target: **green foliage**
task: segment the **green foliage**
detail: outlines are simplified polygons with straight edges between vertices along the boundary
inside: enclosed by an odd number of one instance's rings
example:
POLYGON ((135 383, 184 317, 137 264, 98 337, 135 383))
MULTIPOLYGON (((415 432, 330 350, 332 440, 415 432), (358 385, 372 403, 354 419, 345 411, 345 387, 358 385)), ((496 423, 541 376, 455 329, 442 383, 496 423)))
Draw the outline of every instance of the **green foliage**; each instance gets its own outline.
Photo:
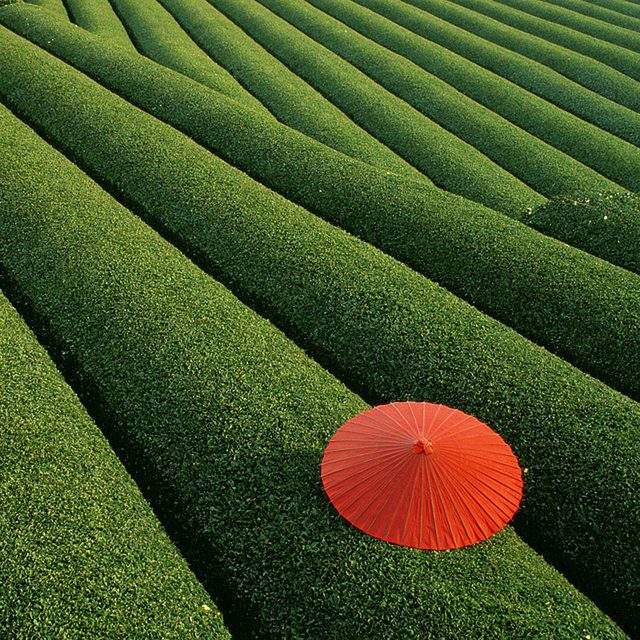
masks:
MULTIPOLYGON (((528 207, 524 203, 542 203, 543 197, 476 149, 419 112, 406 102, 385 89, 345 60, 316 42, 258 3, 232 0, 213 0, 212 4, 236 23, 258 42, 331 101, 357 123, 392 149, 431 179, 438 186, 503 212, 522 212, 528 207)), ((206 4, 208 0, 194 0, 206 4)))
POLYGON ((63 0, 26 0, 31 4, 40 6, 47 10, 60 16, 68 20, 68 15, 63 0))
MULTIPOLYGON (((159 525, 154 514, 104 438, 38 342, 4 296, 0 292, 0 460, 0 585, 0 636, 11 640, 124 638, 149 639, 230 639, 218 610, 159 525)), ((0 105, 4 136, 14 127, 0 105)), ((12 215, 6 199, 0 199, 0 219, 12 215)), ((12 151, 5 147, 2 159, 11 157, 12 151)))
MULTIPOLYGON (((212 273, 284 329, 305 348, 372 400, 424 399, 459 407, 485 420, 505 436, 528 469, 527 498, 521 514, 520 529, 560 567, 624 620, 633 619, 639 587, 637 553, 640 507, 634 497, 639 484, 640 406, 549 354, 391 258, 266 189, 170 127, 145 114, 9 31, 2 30, 3 73, 0 88, 9 103, 108 185, 212 273)), ((408 249, 429 234, 441 239, 423 254, 452 272, 481 274, 479 290, 493 278, 494 299, 513 294, 512 316, 522 315, 523 299, 534 299, 548 333, 556 333, 563 323, 549 324, 566 313, 603 329, 582 334, 596 360, 596 338, 612 352, 620 331, 620 357, 631 363, 624 371, 634 370, 633 336, 638 333, 638 276, 569 248, 499 214, 469 203, 457 221, 445 206, 433 208, 418 233, 402 236, 408 249), (457 236, 473 239, 465 254, 454 247, 457 236), (538 296, 556 292, 545 313, 538 296), (559 290, 572 297, 559 299, 559 290)), ((345 199, 360 191, 395 208, 401 190, 414 199, 416 213, 438 193, 389 175, 380 186, 355 180, 345 199)), ((252 359, 250 376, 239 361, 222 369, 238 386, 238 400, 251 398, 268 384, 266 367, 272 356, 263 353, 259 364, 252 359)), ((181 344, 203 354, 235 352, 234 342, 195 337, 209 328, 209 317, 189 320, 181 344)), ((200 397, 219 398, 213 389, 196 380, 179 380, 185 398, 148 397, 154 418, 170 403, 173 411, 191 404, 190 388, 200 397)), ((160 315, 166 323, 167 309, 188 310, 190 303, 171 295, 157 311, 141 310, 142 317, 160 315)), ((373 212, 381 237, 400 238, 396 225, 373 212)), ((176 359, 178 345, 155 358, 145 351, 122 365, 125 372, 139 359, 176 359)), ((290 402, 286 393, 297 393, 288 374, 283 379, 278 402, 290 402)), ((82 299, 105 286, 93 277, 83 284, 82 299)), ((155 285, 141 283, 132 300, 152 296, 155 285)), ((244 339, 255 349, 269 340, 248 334, 244 339)), ((128 248, 140 269, 147 269, 139 249, 128 248)), ((110 264, 115 261, 100 244, 94 250, 110 264)), ((306 381, 299 387, 321 396, 320 390, 306 381)), ((319 425, 317 415, 305 415, 304 425, 319 425)), ((183 368, 198 371, 205 365, 199 359, 183 368)), ((184 283, 169 279, 168 286, 181 292, 184 283)), ((139 278, 139 270, 126 266, 127 277, 139 278)), ((34 262, 52 268, 53 256, 34 262)), ((122 332, 132 323, 122 309, 124 314, 122 332)), ((47 234, 63 234, 47 224, 47 234)), ((234 415, 224 398, 224 413, 234 415)), ((329 393, 321 402, 337 402, 329 393)), ((277 455, 265 444, 264 455, 277 455)), ((257 142, 250 153, 260 156, 257 142)))
MULTIPOLYGON (((639 382, 627 372, 638 364, 638 350, 630 345, 630 338, 638 329, 638 279, 544 237, 481 206, 427 186, 404 181, 352 160, 254 112, 249 112, 181 76, 135 56, 127 56, 64 24, 55 25, 40 12, 23 8, 0 13, 1 21, 71 62, 139 106, 166 121, 232 164, 281 194, 384 250, 483 310, 588 371, 635 397, 640 397, 639 382), (620 294, 620 283, 625 282, 625 292, 620 294)), ((80 140, 73 143, 66 130, 87 130, 86 137, 92 141, 94 123, 88 114, 76 125, 65 124, 76 100, 110 103, 119 111, 110 94, 92 93, 92 98, 81 91, 68 99, 66 112, 60 112, 60 143, 73 145, 73 153, 101 176, 119 186, 120 179, 102 169, 102 156, 92 158, 80 140)), ((110 133, 104 136, 103 152, 110 155, 114 142, 110 133)), ((176 177, 147 188, 164 190, 176 177)), ((124 147, 121 153, 135 159, 137 150, 124 147)), ((163 145, 169 149, 179 144, 172 138, 163 145)), ((44 110, 45 118, 53 117, 55 108, 44 110)), ((50 71, 55 76, 63 68, 60 64, 50 71)), ((127 175, 124 165, 113 170, 127 175)), ((145 176, 131 181, 153 179, 145 172, 145 176)), ((169 172, 183 173, 177 166, 169 172)), ((185 205, 175 202, 178 212, 185 205)))
POLYGON ((612 0, 608 9, 606 0, 598 2, 585 0, 547 0, 556 5, 564 7, 570 10, 629 30, 634 29, 640 32, 640 7, 635 6, 635 17, 633 17, 633 6, 625 0, 612 0), (628 5, 632 10, 625 14, 626 5, 628 5))
POLYGON ((596 193, 580 197, 558 198, 529 212, 526 222, 543 233, 550 235, 636 273, 640 273, 640 195, 631 193, 622 194, 614 193, 596 193))
POLYGON ((591 58, 611 67, 636 80, 640 80, 640 55, 635 52, 589 36, 573 29, 540 18, 507 6, 507 0, 499 2, 492 0, 456 0, 456 3, 532 35, 546 40, 567 49, 591 58))
POLYGON ((123 25, 111 6, 109 0, 92 0, 88 2, 84 0, 66 0, 66 4, 73 23, 95 34, 108 38, 113 43, 134 51, 135 49, 123 25))
POLYGON ((264 106, 239 84, 226 70, 216 63, 198 47, 157 0, 112 0, 114 6, 132 35, 141 53, 163 65, 182 73, 207 86, 253 108, 269 113, 264 106))
MULTIPOLYGON (((608 98, 635 111, 640 113, 640 93, 637 81, 603 63, 525 32, 462 6, 448 0, 402 0, 441 18, 502 47, 514 51, 545 65, 599 94, 608 98)), ((359 2, 368 4, 371 0, 355 0, 359 2)), ((396 4, 396 0, 386 0, 387 3, 396 4)))
MULTIPOLYGON (((289 0, 261 0, 269 7, 348 59, 354 64, 448 129, 472 144, 545 196, 575 193, 577 185, 585 185, 585 190, 596 190, 603 181, 602 176, 585 168, 582 163, 631 190, 640 189, 640 149, 561 109, 485 69, 438 45, 353 2, 342 0, 309 0, 312 4, 401 56, 394 56, 391 52, 344 28, 343 23, 331 22, 319 12, 304 17, 303 5, 296 3, 294 11, 289 0), (438 83, 433 82, 434 77, 417 69, 407 59, 441 79, 438 83), (466 100, 452 86, 470 98, 466 100), (515 125, 508 125, 497 113, 515 125)), ((634 135, 640 142, 640 115, 636 113, 634 135)), ((404 6, 409 13, 416 10, 398 3, 401 12, 404 6)), ((427 20, 427 13, 417 12, 427 20)))
MULTIPOLYGON (((568 10, 562 7, 554 6, 546 1, 542 3, 535 0, 499 0, 504 4, 518 10, 548 21, 588 35, 598 40, 604 41, 640 53, 640 34, 631 30, 638 27, 631 19, 620 16, 621 26, 626 28, 605 23, 601 20, 568 10)), ((565 29, 559 29, 556 33, 561 34, 566 38, 565 29)), ((589 4, 580 0, 580 6, 589 4)), ((580 42, 588 40, 580 38, 580 42)), ((541 25, 536 19, 535 24, 541 25)), ((545 27, 544 32, 549 29, 545 27)), ((592 47, 593 42, 589 42, 592 47)))
POLYGON ((391 150, 357 125, 333 104, 253 40, 231 21, 204 0, 160 0, 161 4, 173 15, 193 40, 255 96, 283 123, 345 154, 373 165, 413 179, 427 181, 426 177, 391 150))
POLYGON ((594 4, 602 6, 610 10, 618 12, 624 15, 628 15, 640 19, 640 6, 626 0, 592 0, 594 4))
MULTIPOLYGON (((633 144, 640 145, 640 114, 594 92, 562 75, 553 69, 520 54, 502 47, 405 2, 390 3, 386 0, 355 0, 359 3, 424 38, 418 41, 403 30, 403 38, 394 37, 396 30, 387 22, 384 34, 384 44, 412 60, 453 85, 459 90, 502 114, 513 122, 521 122, 525 129, 533 131, 539 113, 549 113, 550 107, 532 98, 532 93, 563 109, 561 118, 569 122, 567 111, 633 144), (472 73, 466 72, 463 66, 455 63, 454 52, 476 63, 472 73), (436 58, 426 59, 424 53, 434 49, 434 42, 445 48, 436 58), (524 95, 538 108, 534 112, 520 96, 524 95), (508 79, 512 84, 501 83, 499 77, 508 79), (523 87, 527 92, 518 91, 518 86, 523 87), (512 101, 517 105, 517 109, 512 109, 512 101)), ((577 126, 589 140, 595 133, 583 124, 577 125, 573 119, 573 125, 568 128, 566 141, 558 137, 553 126, 549 132, 541 128, 535 128, 535 133, 572 155, 572 151, 560 146, 570 141, 575 145, 575 153, 579 154, 585 142, 576 139, 571 133, 577 126)), ((381 42, 379 29, 373 29, 375 22, 371 16, 366 22, 367 34, 381 42)), ((609 146, 600 133, 602 149, 609 146)), ((465 12, 462 8, 449 5, 453 11, 465 12)), ((483 17, 479 15, 478 22, 482 24, 483 17)))
MULTIPOLYGON (((625 638, 616 626, 507 528, 484 543, 456 551, 426 553, 383 543, 350 527, 329 505, 320 484, 319 465, 325 444, 342 422, 368 406, 310 359, 274 327, 251 311, 21 124, 3 113, 0 171, 6 179, 0 223, 0 260, 23 300, 46 323, 54 345, 73 356, 74 368, 106 415, 104 422, 126 445, 128 456, 148 490, 158 513, 179 523, 189 556, 213 592, 223 592, 239 638, 297 638, 313 640, 481 638, 488 640, 550 637, 571 640, 585 634, 605 639, 625 638)), ((313 257, 322 268, 299 270, 301 314, 325 324, 339 299, 352 316, 367 315, 362 345, 400 321, 420 322, 431 317, 423 343, 434 362, 460 330, 497 332, 507 344, 521 340, 440 289, 349 236, 316 221, 302 210, 293 209, 271 228, 265 242, 281 237, 296 255, 295 246, 317 241, 313 257), (331 294, 324 307, 326 318, 304 303, 302 292, 312 291, 331 294), (419 318, 405 312, 415 305, 424 305, 419 318), (406 281, 420 287, 408 299, 406 281), (289 234, 290 224, 299 226, 300 236, 289 234), (380 315, 386 297, 391 313, 380 315), (346 282, 352 295, 343 296, 346 282)), ((587 447, 605 454, 616 445, 616 462, 625 459, 627 426, 617 418, 609 430, 607 393, 638 427, 636 405, 581 376, 576 383, 567 365, 548 358, 572 384, 589 386, 605 436, 587 447)), ((543 421, 529 436, 545 430, 552 436, 549 453, 556 456, 563 436, 543 421)), ((194 181, 205 177, 201 166, 189 167, 194 181)), ((536 357, 547 358, 542 350, 526 347, 536 357)), ((574 428, 573 444, 578 447, 580 428, 574 428)), ((615 491, 621 476, 615 475, 610 490, 615 491)), ((563 478, 573 498, 571 477, 563 478)), ((594 463, 596 483, 603 471, 594 463)), ((250 204, 235 213, 244 218, 250 204)))

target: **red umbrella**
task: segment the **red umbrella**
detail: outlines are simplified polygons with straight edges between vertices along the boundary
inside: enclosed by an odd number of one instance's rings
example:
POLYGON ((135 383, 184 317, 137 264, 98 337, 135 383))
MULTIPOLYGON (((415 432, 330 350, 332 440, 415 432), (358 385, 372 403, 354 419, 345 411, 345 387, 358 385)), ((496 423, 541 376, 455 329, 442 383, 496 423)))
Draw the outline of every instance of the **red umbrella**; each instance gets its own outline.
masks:
POLYGON ((340 427, 327 446, 321 465, 321 477, 327 495, 342 516, 365 533, 388 542, 424 549, 449 549, 467 546, 488 538, 506 525, 518 509, 522 495, 522 474, 516 458, 508 444, 488 426, 461 411, 441 405, 418 402, 404 402, 374 407, 359 414, 340 427))

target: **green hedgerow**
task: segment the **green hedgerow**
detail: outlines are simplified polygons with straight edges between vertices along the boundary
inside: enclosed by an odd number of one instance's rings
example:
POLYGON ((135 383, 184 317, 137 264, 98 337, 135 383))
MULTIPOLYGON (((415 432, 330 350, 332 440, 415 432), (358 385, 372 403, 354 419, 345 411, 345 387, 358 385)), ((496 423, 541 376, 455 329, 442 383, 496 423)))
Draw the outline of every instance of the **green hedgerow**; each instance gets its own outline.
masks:
POLYGON ((640 55, 636 52, 587 35, 578 31, 507 6, 512 0, 506 0, 498 2, 494 0, 456 0, 456 3, 528 34, 560 46, 563 50, 567 50, 597 61, 618 71, 635 80, 640 80, 640 55))
MULTIPOLYGON (((358 4, 347 0, 308 0, 315 6, 345 23, 384 47, 376 47, 362 36, 356 37, 314 13, 301 27, 349 59, 419 109, 437 119, 447 128, 465 139, 541 193, 549 197, 575 193, 578 185, 585 185, 585 189, 595 190, 604 176, 631 190, 640 189, 640 149, 595 126, 453 52, 418 35, 358 4), (408 60, 442 80, 439 84, 430 83, 428 74, 418 73, 408 60), (509 128, 497 114, 514 124, 509 128), (464 101, 458 91, 471 99, 464 101), (383 46, 399 54, 395 56, 383 46)), ((261 0, 292 23, 303 12, 302 5, 296 3, 296 12, 291 9, 289 0, 261 0)), ((631 128, 636 142, 640 142, 640 116, 629 111, 636 126, 631 128)), ((596 98, 593 108, 599 113, 601 106, 593 92, 584 92, 590 97, 596 98)), ((511 59, 521 57, 511 52, 503 65, 511 69, 511 59)), ((401 11, 416 11, 408 5, 396 3, 401 11)), ((575 101, 575 83, 571 88, 571 100, 575 101)), ((426 12, 417 12, 428 20, 426 12)), ((546 87, 546 78, 540 82, 546 87)))
POLYGON ((546 204, 531 210, 525 219, 526 223, 544 233, 560 239, 569 244, 579 247, 592 254, 636 273, 640 274, 640 195, 633 193, 603 193, 599 192, 577 197, 568 197, 551 200, 546 204))
POLYGON ((350 117, 356 123, 383 142, 433 181, 437 186, 503 212, 513 214, 544 201, 544 197, 475 148, 423 114, 367 76, 341 57, 313 40, 257 2, 237 2, 233 0, 186 0, 163 0, 164 6, 202 4, 215 7, 350 117))
MULTIPOLYGON (((121 441, 156 510, 172 522, 188 556, 212 592, 224 596, 226 617, 240 638, 298 638, 302 640, 482 638, 488 640, 551 637, 568 640, 586 634, 604 639, 625 638, 616 626, 507 528, 484 543, 456 551, 427 553, 384 543, 362 534, 338 516, 322 491, 318 469, 324 448, 338 426, 368 406, 314 362, 268 322, 260 318, 112 198, 5 110, 1 111, 0 170, 5 179, 0 220, 0 262, 14 285, 14 292, 47 327, 52 345, 73 357, 75 373, 91 390, 91 399, 104 414, 103 425, 121 441)), ((440 313, 467 307, 433 285, 430 289, 441 298, 440 313)), ((624 427, 618 424, 598 445, 604 452, 624 427)))
POLYGON ((126 48, 131 51, 137 51, 122 23, 108 0, 92 0, 88 2, 84 0, 66 0, 66 6, 70 14, 73 23, 84 29, 109 39, 109 44, 115 44, 126 48))
MULTIPOLYGON (((546 352, 395 260, 275 194, 210 153, 179 132, 138 109, 12 32, 3 29, 0 47, 5 58, 0 90, 9 103, 154 225, 252 305, 262 311, 335 372, 375 401, 408 398, 440 401, 477 415, 505 435, 531 471, 527 501, 521 514, 522 532, 601 602, 623 613, 633 610, 640 586, 635 564, 640 508, 633 497, 638 483, 640 406, 546 352)), ((463 224, 443 208, 433 212, 434 219, 452 223, 442 234, 439 257, 434 250, 429 257, 453 269, 462 256, 476 276, 481 254, 491 252, 490 267, 482 275, 489 279, 500 273, 504 289, 511 287, 518 305, 510 311, 516 316, 535 281, 546 285, 534 294, 535 308, 551 320, 560 309, 606 330, 595 334, 611 358, 618 331, 620 352, 614 362, 626 359, 633 371, 639 355, 633 344, 640 322, 638 304, 640 281, 636 275, 568 247, 490 210, 478 210, 471 202, 463 224), (451 249, 460 231, 473 238, 466 255, 451 249), (547 252, 552 250, 553 270, 545 261, 547 252), (546 310, 537 295, 550 296, 546 310), (568 302, 567 294, 576 296, 576 308, 568 302)), ((417 184, 387 175, 390 204, 399 187, 414 186, 421 203, 435 196, 417 184)), ((381 191, 372 184, 355 183, 350 187, 378 198, 381 191)), ((378 226, 381 236, 398 238, 397 225, 378 226)), ((599 352, 589 332, 577 344, 590 343, 592 359, 599 352)), ((423 230, 414 240, 434 231, 421 219, 423 230)))
MULTIPOLYGON (((618 16, 620 20, 620 25, 609 24, 598 19, 545 2, 541 3, 534 0, 500 0, 504 4, 517 10, 570 29, 575 30, 599 40, 640 53, 640 33, 632 29, 640 26, 631 19, 618 16)), ((563 35, 566 39, 566 29, 557 29, 557 39, 563 35)), ((535 20, 536 31, 547 31, 540 26, 540 21, 535 20)), ((581 38, 580 42, 589 43, 593 48, 593 43, 590 38, 581 38)), ((608 12, 607 17, 617 15, 613 12, 608 12)), ((585 5, 589 6, 589 3, 581 2, 579 6, 585 5)))
MULTIPOLYGON (((462 2, 455 3, 447 0, 404 0, 409 4, 434 15, 500 46, 543 64, 587 88, 636 112, 640 111, 640 94, 637 81, 606 64, 525 32, 510 24, 508 25, 469 8, 462 2)), ((359 3, 369 4, 372 0, 355 0, 359 3)), ((389 4, 398 4, 394 1, 384 0, 389 4)))
POLYGON ((63 0, 27 0, 30 4, 37 5, 63 18, 68 20, 68 14, 63 0))
MULTIPOLYGON (((449 55, 425 60, 422 54, 418 57, 417 47, 411 37, 398 38, 384 35, 387 45, 418 63, 448 82, 467 95, 498 111, 513 121, 520 117, 529 129, 541 114, 526 107, 523 100, 516 100, 517 108, 502 100, 501 96, 514 93, 520 87, 571 114, 635 145, 640 144, 640 114, 585 87, 544 64, 501 46, 406 2, 389 2, 385 0, 354 0, 359 4, 385 17, 421 37, 419 48, 423 49, 437 43, 450 53, 455 53, 477 64, 473 67, 474 73, 463 73, 460 64, 454 64, 449 55), (500 77, 511 83, 501 87, 500 77)), ((555 147, 562 143, 553 130, 546 132, 541 129, 538 135, 553 136, 555 147)), ((451 6, 453 12, 465 12, 464 8, 448 3, 439 7, 451 6)), ((478 21, 494 22, 478 14, 478 21)), ((533 100, 542 110, 542 114, 549 110, 533 100)), ((578 153, 583 144, 578 143, 578 153)))
POLYGON ((347 155, 373 165, 413 179, 428 180, 423 174, 358 125, 333 104, 216 9, 205 1, 193 0, 159 0, 195 42, 214 60, 226 69, 283 123, 347 155))
POLYGON ((625 0, 601 0, 594 2, 590 2, 587 0, 549 0, 555 5, 563 7, 577 13, 594 18, 627 29, 635 29, 640 32, 640 7, 635 7, 630 3, 625 0))
POLYGON ((640 8, 627 0, 593 0, 593 4, 599 5, 622 14, 631 16, 637 19, 640 19, 640 8))
MULTIPOLYGON (((638 353, 629 343, 638 323, 638 280, 622 273, 479 205, 428 186, 402 180, 351 159, 217 94, 139 56, 129 55, 64 23, 51 21, 40 11, 24 7, 0 12, 0 21, 79 68, 143 109, 164 120, 270 188, 380 248, 535 341, 636 398, 640 397, 640 380, 627 374, 637 363, 638 353)), ((74 153, 109 181, 112 175, 101 170, 101 160, 87 158, 82 141, 74 145, 74 153)), ((114 105, 116 111, 129 106, 116 107, 111 93, 94 99, 114 105)), ((77 114, 87 123, 70 129, 93 127, 92 116, 77 114)), ((59 140, 64 144, 70 143, 63 123, 59 140)), ((113 142, 109 133, 108 144, 96 146, 107 154, 113 142)), ((170 179, 148 189, 165 189, 170 179)), ((72 96, 68 112, 59 114, 63 121, 73 109, 72 96)), ((54 116, 52 108, 44 112, 46 119, 54 116)), ((171 139, 166 148, 179 144, 171 139)), ((76 99, 87 102, 83 93, 76 99)))
MULTIPOLYGON (((0 460, 0 633, 0 637, 13 640, 134 638, 141 640, 173 639, 231 640, 218 610, 168 538, 147 503, 105 439, 19 315, 0 292, 0 460)), ((0 190, 0 219, 11 215, 9 198, 4 182, 0 190)), ((3 135, 13 126, 0 106, 3 135)), ((12 156, 13 150, 3 149, 3 160, 12 156)))
POLYGON ((184 74, 205 85, 265 114, 271 113, 223 68, 215 62, 195 44, 168 12, 155 0, 112 0, 113 5, 134 39, 141 53, 165 66, 184 74))

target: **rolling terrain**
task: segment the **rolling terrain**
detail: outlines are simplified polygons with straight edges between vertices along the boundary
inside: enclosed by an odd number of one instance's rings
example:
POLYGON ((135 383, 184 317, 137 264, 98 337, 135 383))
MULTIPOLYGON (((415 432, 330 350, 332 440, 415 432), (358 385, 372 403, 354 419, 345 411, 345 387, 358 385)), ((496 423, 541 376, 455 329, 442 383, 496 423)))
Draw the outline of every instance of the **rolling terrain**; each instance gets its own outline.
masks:
POLYGON ((0 582, 0 635, 12 638, 193 638, 416 639, 635 638, 640 632, 640 195, 640 14, 629 0, 0 0, 0 449, 6 462, 0 475, 0 582), (403 400, 443 403, 476 416, 506 438, 524 469, 524 501, 512 524, 482 544, 447 552, 424 552, 391 545, 363 535, 339 517, 323 493, 318 470, 325 445, 341 424, 369 406, 403 400))

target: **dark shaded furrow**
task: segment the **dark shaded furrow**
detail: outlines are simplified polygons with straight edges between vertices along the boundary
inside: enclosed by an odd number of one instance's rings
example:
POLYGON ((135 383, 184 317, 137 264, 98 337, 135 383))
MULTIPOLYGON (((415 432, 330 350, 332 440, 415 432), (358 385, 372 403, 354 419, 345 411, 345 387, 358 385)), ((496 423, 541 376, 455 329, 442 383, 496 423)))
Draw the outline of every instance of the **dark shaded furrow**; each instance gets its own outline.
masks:
MULTIPOLYGON (((640 86, 637 81, 603 63, 525 32, 447 0, 401 0, 407 3, 437 16, 485 39, 537 61, 592 90, 635 111, 640 113, 640 86)), ((392 4, 399 0, 384 0, 392 4)), ((356 0, 360 3, 366 0, 356 0)))
MULTIPOLYGON (((578 193, 590 190, 614 190, 622 184, 629 189, 640 189, 640 150, 552 107, 526 92, 520 101, 510 85, 502 93, 478 73, 479 69, 464 69, 457 83, 465 90, 476 80, 496 111, 487 108, 405 58, 364 37, 316 8, 294 0, 258 0, 263 4, 308 35, 340 55, 372 78, 459 138, 472 145, 500 166, 546 197, 578 193), (499 104, 511 104, 510 115, 517 113, 518 127, 501 116, 499 104), (605 172, 614 182, 603 179, 605 172), (563 147, 566 154, 553 147, 563 147)), ((311 0, 310 4, 346 19, 351 26, 362 27, 363 17, 380 21, 377 33, 386 44, 395 27, 399 31, 396 42, 421 41, 419 37, 364 9, 343 0, 311 0)), ((461 61, 436 45, 433 50, 421 50, 418 60, 428 67, 434 64, 449 69, 448 77, 455 73, 455 64, 461 61)))
POLYGON ((504 23, 519 30, 561 46, 564 50, 573 51, 598 61, 622 73, 635 80, 640 80, 640 54, 568 28, 562 25, 551 22, 507 6, 507 2, 499 2, 495 0, 451 0, 455 3, 504 23))

